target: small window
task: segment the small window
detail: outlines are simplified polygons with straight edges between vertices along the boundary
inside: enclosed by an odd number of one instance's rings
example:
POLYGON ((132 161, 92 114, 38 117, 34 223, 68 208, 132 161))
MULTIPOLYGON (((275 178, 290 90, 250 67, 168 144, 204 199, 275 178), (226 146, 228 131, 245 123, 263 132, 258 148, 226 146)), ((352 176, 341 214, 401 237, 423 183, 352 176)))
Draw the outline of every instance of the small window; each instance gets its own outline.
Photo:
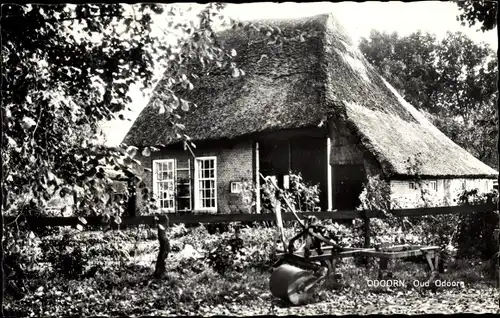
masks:
POLYGON ((461 189, 464 190, 466 190, 466 183, 464 180, 461 185, 461 189))
POLYGON ((240 182, 234 181, 232 182, 231 183, 231 193, 241 193, 242 189, 242 183, 240 182))
POLYGON ((437 191, 437 183, 436 181, 432 181, 431 180, 430 185, 431 190, 436 191, 437 191))
POLYGON ((415 190, 416 189, 416 185, 415 182, 410 182, 409 185, 409 189, 411 190, 415 190))

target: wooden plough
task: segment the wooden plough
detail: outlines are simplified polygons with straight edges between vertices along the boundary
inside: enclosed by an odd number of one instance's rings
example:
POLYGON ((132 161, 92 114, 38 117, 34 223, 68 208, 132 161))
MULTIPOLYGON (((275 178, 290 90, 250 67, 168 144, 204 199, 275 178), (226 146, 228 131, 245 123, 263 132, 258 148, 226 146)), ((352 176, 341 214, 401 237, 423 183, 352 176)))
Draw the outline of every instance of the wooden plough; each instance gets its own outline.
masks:
MULTIPOLYGON (((296 220, 300 224, 302 231, 287 243, 284 235, 282 218, 280 209, 276 209, 276 218, 279 235, 283 245, 283 249, 277 251, 277 258, 270 281, 270 290, 274 296, 294 305, 301 305, 309 303, 314 292, 320 283, 335 277, 336 264, 339 259, 354 257, 374 257, 379 258, 379 278, 383 278, 383 273, 388 270, 388 263, 390 259, 403 258, 417 256, 422 256, 426 258, 431 273, 436 273, 438 269, 440 246, 408 245, 387 246, 374 248, 358 248, 346 247, 340 249, 336 247, 336 243, 316 231, 317 226, 313 224, 311 218, 304 220, 300 219, 295 210, 288 200, 284 198, 287 210, 293 214, 296 220), (306 241, 304 245, 295 250, 293 242, 302 236, 306 241), (310 242, 321 243, 321 248, 311 247, 310 242)), ((265 181, 270 183, 277 191, 281 191, 272 179, 260 175, 265 181)))

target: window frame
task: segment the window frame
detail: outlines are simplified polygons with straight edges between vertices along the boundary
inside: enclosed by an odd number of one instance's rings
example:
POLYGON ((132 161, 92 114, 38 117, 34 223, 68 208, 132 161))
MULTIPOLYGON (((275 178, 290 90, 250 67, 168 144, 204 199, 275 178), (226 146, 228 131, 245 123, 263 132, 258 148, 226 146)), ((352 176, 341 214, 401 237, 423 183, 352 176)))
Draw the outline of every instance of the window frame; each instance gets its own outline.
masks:
POLYGON ((416 184, 415 182, 411 181, 409 183, 409 190, 415 190, 417 189, 416 184))
POLYGON ((217 212, 218 207, 217 196, 218 193, 217 188, 218 188, 217 181, 217 156, 205 156, 203 157, 198 157, 194 158, 194 211, 198 211, 217 212), (214 180, 214 207, 202 207, 202 198, 200 198, 199 189, 199 183, 200 179, 198 175, 199 174, 198 161, 204 161, 207 160, 213 160, 214 170, 214 178, 202 178, 202 180, 214 180))
POLYGON ((242 183, 239 181, 232 181, 230 184, 230 193, 234 194, 238 194, 242 192, 242 183))
POLYGON ((175 212, 176 202, 175 188, 176 172, 176 159, 156 159, 152 161, 153 185, 153 194, 157 202, 157 205, 161 212, 166 212, 171 213, 175 212), (156 164, 158 163, 162 164, 172 162, 172 184, 174 193, 172 199, 172 208, 161 208, 161 198, 157 197, 158 187, 158 183, 159 181, 157 177, 158 173, 156 169, 156 164))
POLYGON ((436 191, 437 193, 437 181, 430 181, 429 184, 429 186, 432 191, 436 191))

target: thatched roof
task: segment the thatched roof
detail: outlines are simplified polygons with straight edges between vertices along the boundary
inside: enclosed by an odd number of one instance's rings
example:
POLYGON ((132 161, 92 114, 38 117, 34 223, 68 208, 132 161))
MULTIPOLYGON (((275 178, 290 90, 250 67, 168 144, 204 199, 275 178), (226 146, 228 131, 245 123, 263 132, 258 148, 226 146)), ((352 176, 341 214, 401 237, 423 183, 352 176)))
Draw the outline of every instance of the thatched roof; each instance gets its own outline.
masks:
MULTIPOLYGON (((263 20, 254 22, 280 28, 285 36, 300 29, 314 35, 303 42, 297 41, 286 42, 281 46, 268 44, 259 33, 230 30, 219 33, 226 48, 237 50, 236 64, 246 72, 246 76, 234 78, 225 74, 214 74, 201 78, 194 89, 187 96, 199 106, 186 115, 183 122, 186 127, 185 133, 195 140, 231 139, 261 132, 315 126, 329 118, 344 123, 351 131, 359 136, 364 147, 373 153, 387 175, 408 175, 406 159, 417 155, 422 163, 420 174, 428 176, 496 176, 497 172, 454 143, 436 128, 418 111, 406 102, 375 70, 366 60, 332 16, 327 14, 294 20, 263 20)), ((170 144, 180 141, 172 136, 171 128, 165 126, 165 119, 150 103, 141 113, 124 139, 125 143, 140 146, 170 144)))

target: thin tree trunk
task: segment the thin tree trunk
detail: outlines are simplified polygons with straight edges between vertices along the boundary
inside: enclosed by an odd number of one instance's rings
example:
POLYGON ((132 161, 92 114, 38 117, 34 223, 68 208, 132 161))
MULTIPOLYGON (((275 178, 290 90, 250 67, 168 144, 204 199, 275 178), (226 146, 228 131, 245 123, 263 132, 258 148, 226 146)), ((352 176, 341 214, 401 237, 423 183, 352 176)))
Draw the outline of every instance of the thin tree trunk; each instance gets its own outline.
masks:
MULTIPOLYGON (((3 309, 4 299, 5 284, 4 279, 4 250, 3 248, 4 244, 3 240, 4 236, 4 217, 3 213, 4 209, 3 208, 0 212, 0 245, 0 317, 4 317, 4 313, 3 309)), ((6 208, 6 191, 2 191, 3 193, 3 198, 2 207, 6 208)))
POLYGON ((158 227, 158 238, 160 246, 154 274, 154 277, 159 278, 163 277, 166 272, 166 259, 170 251, 170 244, 168 239, 166 235, 166 229, 161 223, 158 227))

